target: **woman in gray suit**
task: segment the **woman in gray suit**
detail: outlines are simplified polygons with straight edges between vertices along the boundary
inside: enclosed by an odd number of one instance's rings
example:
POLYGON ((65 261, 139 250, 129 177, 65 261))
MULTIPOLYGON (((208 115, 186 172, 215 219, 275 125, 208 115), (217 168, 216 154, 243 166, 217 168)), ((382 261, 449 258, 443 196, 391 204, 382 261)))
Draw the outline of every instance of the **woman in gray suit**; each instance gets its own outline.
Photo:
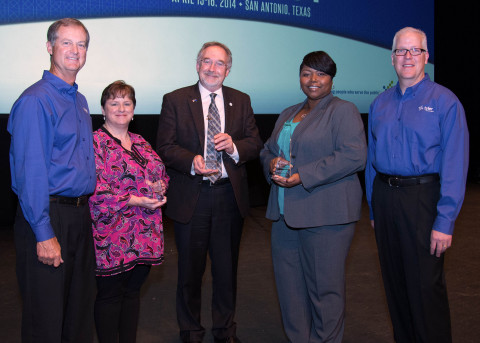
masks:
POLYGON ((345 262, 354 232, 355 223, 360 219, 362 190, 357 173, 365 168, 366 156, 366 144, 363 123, 355 105, 332 95, 331 91, 336 70, 336 64, 326 52, 316 51, 306 55, 300 66, 300 86, 307 98, 302 102, 286 109, 280 114, 271 136, 265 144, 260 156, 266 178, 271 185, 266 217, 272 220, 272 255, 276 282, 285 332, 292 343, 341 342, 343 336, 345 304, 345 262))

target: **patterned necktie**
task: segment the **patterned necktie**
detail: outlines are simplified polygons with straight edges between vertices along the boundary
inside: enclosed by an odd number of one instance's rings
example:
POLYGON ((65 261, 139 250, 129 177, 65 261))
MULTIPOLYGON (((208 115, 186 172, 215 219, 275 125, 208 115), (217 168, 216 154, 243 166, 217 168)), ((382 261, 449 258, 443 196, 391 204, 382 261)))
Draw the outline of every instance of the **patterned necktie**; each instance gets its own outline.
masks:
POLYGON ((220 171, 214 174, 208 175, 207 178, 213 183, 221 177, 221 152, 215 151, 214 136, 221 132, 221 126, 219 113, 215 101, 216 93, 210 93, 211 101, 209 106, 207 119, 208 119, 207 141, 206 158, 207 163, 209 164, 213 161, 217 161, 217 167, 208 169, 217 169, 220 171))

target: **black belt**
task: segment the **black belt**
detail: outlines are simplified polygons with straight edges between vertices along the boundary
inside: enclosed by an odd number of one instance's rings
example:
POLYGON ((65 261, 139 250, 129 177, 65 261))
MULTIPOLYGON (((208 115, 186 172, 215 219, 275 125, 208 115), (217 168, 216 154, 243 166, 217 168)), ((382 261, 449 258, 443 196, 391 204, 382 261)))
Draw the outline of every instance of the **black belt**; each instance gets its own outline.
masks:
POLYGON ((379 179, 386 183, 392 187, 404 187, 425 184, 437 181, 440 179, 438 174, 428 174, 417 176, 401 176, 389 175, 381 173, 377 173, 379 179))
POLYGON ((228 178, 221 178, 217 180, 215 181, 217 182, 213 183, 207 179, 202 181, 202 185, 207 185, 212 186, 210 187, 224 185, 230 183, 230 179, 228 178))
POLYGON ((71 197, 59 196, 53 195, 55 196, 50 196, 50 202, 54 202, 60 204, 71 205, 77 207, 83 206, 84 205, 88 203, 88 200, 90 195, 85 195, 78 197, 71 197))

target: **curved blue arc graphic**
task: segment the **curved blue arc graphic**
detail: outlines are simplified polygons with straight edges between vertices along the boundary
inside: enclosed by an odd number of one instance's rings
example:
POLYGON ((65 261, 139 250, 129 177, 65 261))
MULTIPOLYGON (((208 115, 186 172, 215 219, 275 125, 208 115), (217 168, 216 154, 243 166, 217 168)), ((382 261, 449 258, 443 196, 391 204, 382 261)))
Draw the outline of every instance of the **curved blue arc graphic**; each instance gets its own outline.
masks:
POLYGON ((345 37, 389 49, 391 48, 393 35, 402 27, 409 26, 420 28, 426 32, 429 42, 430 61, 434 63, 434 0, 417 1, 413 0, 405 0, 401 2, 395 2, 376 0, 282 0, 273 1, 227 0, 87 0, 65 1, 33 0, 11 0, 0 7, 0 24, 9 24, 55 20, 64 17, 73 17, 81 19, 97 18, 173 16, 190 17, 208 17, 252 20, 279 24, 309 29, 345 37))

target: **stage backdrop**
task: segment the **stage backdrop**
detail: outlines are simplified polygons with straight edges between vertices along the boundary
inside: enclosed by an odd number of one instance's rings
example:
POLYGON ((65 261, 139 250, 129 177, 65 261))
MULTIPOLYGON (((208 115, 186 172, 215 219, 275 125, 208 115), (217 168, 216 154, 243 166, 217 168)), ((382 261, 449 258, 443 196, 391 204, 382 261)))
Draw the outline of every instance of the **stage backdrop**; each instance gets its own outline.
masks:
MULTIPOLYGON (((0 113, 7 114, 15 100, 26 87, 41 78, 42 70, 49 68, 49 57, 45 46, 47 29, 51 22, 61 17, 75 17, 82 20, 90 32, 91 41, 86 64, 77 79, 81 92, 87 96, 92 114, 101 114, 99 102, 101 92, 106 85, 115 80, 122 79, 134 86, 137 92, 137 114, 159 114, 163 94, 180 87, 196 82, 195 57, 203 42, 217 39, 229 46, 233 54, 233 68, 225 83, 250 94, 255 114, 274 114, 303 99, 298 80, 299 64, 306 53, 316 50, 324 50, 336 61, 338 71, 333 90, 335 94, 356 104, 362 113, 368 112, 368 106, 376 95, 395 84, 396 78, 390 59, 392 38, 396 31, 406 25, 423 29, 429 38, 430 63, 434 61, 434 0, 407 0, 400 2, 369 0, 297 0, 291 1, 179 0, 89 0, 63 1, 35 0, 16 1, 8 0, 0 5, 0 42, 2 49, 0 56, 0 113)), ((426 68, 433 79, 433 63, 426 68)))

